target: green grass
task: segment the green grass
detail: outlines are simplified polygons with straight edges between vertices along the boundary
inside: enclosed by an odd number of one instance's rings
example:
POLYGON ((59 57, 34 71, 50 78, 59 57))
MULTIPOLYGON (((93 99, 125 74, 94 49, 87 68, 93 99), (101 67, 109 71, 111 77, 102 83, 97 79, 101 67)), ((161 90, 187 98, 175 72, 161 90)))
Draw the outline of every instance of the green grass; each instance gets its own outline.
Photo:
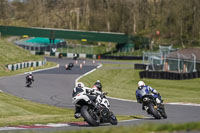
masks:
MULTIPOLYGON (((74 116, 74 109, 60 108, 43 104, 36 103, 20 98, 13 96, 12 95, 0 92, 0 126, 22 125, 44 124, 51 123, 73 122, 79 121, 83 121, 83 119, 75 119, 74 116)), ((125 116, 117 116, 118 120, 137 119, 143 118, 143 116, 127 116, 123 115, 125 116)))
MULTIPOLYGON (((5 66, 5 65, 17 63, 29 61, 37 61, 45 59, 41 56, 37 56, 33 55, 29 52, 11 43, 6 41, 6 37, 5 39, 0 39, 0 76, 3 76, 12 75, 24 72, 29 70, 31 68, 27 68, 25 69, 12 72, 8 70, 5 66)), ((55 65, 55 63, 48 63, 45 67, 56 66, 55 65)), ((44 67, 40 67, 40 68, 44 68, 44 67)))
POLYGON ((31 53, 11 43, 6 41, 6 39, 0 39, 0 65, 4 65, 8 64, 17 63, 24 61, 24 62, 27 61, 31 61, 42 60, 43 58, 44 57, 38 56, 37 56, 30 54, 31 53))
POLYGON ((176 131, 200 131, 200 122, 191 122, 193 123, 177 124, 145 124, 138 126, 133 126, 115 127, 107 127, 101 128, 99 131, 99 128, 93 129, 84 129, 80 131, 80 130, 71 131, 67 131, 55 132, 54 133, 88 133, 170 133, 176 131))
MULTIPOLYGON (((103 67, 102 67, 96 71, 80 79, 79 81, 82 81, 87 86, 92 86, 94 82, 98 79, 102 82, 103 87, 103 91, 104 91, 108 92, 108 96, 121 98, 135 100, 135 92, 137 88, 137 84, 139 80, 141 80, 139 77, 139 71, 142 71, 140 70, 135 70, 130 67, 133 67, 133 65, 113 64, 103 64, 103 67), (111 68, 114 67, 114 69, 111 68)), ((196 103, 200 103, 200 91, 199 86, 200 78, 196 78, 198 79, 184 80, 169 80, 147 79, 142 79, 146 84, 151 86, 157 90, 159 92, 160 92, 165 102, 179 102, 196 103)))
MULTIPOLYGON (((27 72, 31 70, 30 68, 26 68, 14 71, 9 71, 5 66, 5 65, 29 61, 37 61, 42 60, 45 58, 41 56, 32 55, 30 52, 23 49, 15 45, 14 44, 7 41, 5 37, 4 39, 0 39, 0 77, 2 76, 6 76, 15 75, 21 73, 27 72)), ((32 68, 35 70, 46 68, 54 66, 58 65, 57 64, 52 62, 47 62, 44 66, 36 67, 32 68)))
POLYGON ((73 116, 74 111, 71 109, 57 108, 57 107, 41 104, 36 103, 25 100, 21 98, 18 98, 14 96, 8 94, 2 93, 0 93, 0 126, 19 125, 23 124, 24 125, 29 125, 39 123, 43 124, 41 123, 59 122, 76 121, 73 116))

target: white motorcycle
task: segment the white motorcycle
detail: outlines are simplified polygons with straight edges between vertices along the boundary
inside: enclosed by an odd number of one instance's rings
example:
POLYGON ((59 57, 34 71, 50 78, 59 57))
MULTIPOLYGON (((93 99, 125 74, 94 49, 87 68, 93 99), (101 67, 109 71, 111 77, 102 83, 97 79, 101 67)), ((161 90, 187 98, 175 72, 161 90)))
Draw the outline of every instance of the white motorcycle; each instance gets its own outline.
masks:
POLYGON ((117 125, 118 122, 116 117, 113 113, 109 108, 110 107, 109 102, 105 97, 106 93, 102 94, 89 95, 85 93, 83 89, 79 89, 75 91, 74 91, 72 95, 74 97, 72 98, 73 102, 72 103, 76 106, 81 108, 81 115, 88 124, 92 126, 97 126, 101 123, 110 123, 113 125, 117 125))

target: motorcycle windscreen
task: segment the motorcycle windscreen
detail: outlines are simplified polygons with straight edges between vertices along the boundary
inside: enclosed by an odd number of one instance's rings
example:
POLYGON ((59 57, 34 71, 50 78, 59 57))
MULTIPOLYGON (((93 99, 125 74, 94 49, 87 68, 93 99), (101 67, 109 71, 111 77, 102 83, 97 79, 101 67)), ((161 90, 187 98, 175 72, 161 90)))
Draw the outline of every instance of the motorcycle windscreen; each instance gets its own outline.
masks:
POLYGON ((79 87, 76 88, 74 88, 72 95, 72 97, 74 97, 80 93, 85 91, 81 88, 79 87))

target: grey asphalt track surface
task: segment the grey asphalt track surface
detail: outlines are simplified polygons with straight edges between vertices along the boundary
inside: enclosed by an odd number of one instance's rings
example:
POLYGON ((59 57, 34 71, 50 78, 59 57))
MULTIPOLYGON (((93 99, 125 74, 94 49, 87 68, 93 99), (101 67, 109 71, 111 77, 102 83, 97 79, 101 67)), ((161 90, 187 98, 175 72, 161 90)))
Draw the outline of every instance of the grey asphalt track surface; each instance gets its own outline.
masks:
MULTIPOLYGON (((74 108, 71 97, 73 87, 75 83, 75 79, 87 72, 97 67, 97 63, 93 64, 91 60, 86 60, 86 63, 81 70, 79 65, 74 64, 75 66, 70 71, 66 71, 64 66, 70 62, 75 63, 74 60, 65 58, 61 59, 55 58, 47 58, 48 61, 52 61, 60 64, 60 67, 58 68, 33 73, 35 80, 34 84, 29 88, 25 87, 25 75, 20 75, 8 77, 0 78, 0 87, 3 91, 25 99, 40 103, 52 105, 60 107, 74 108)), ((135 120, 131 121, 121 122, 117 125, 135 125, 143 123, 180 123, 189 122, 200 121, 200 106, 171 105, 165 105, 167 114, 168 114, 168 119, 154 120, 151 116, 147 115, 145 111, 142 111, 140 104, 134 102, 109 99, 111 107, 111 109, 115 114, 120 115, 144 115, 150 118, 146 118, 139 120, 135 120)), ((72 126, 68 127, 57 128, 39 129, 31 129, 31 131, 35 131, 39 132, 40 131, 45 132, 63 130, 72 130, 81 128, 85 128, 81 126, 72 126)), ((3 131, 6 132, 18 132, 16 131, 3 131)), ((79 63, 83 63, 83 60, 79 60, 79 63)), ((115 61, 110 63, 116 63, 115 61)), ((87 127, 88 129, 92 127, 87 127)), ((97 61, 100 62, 102 61, 97 61)))

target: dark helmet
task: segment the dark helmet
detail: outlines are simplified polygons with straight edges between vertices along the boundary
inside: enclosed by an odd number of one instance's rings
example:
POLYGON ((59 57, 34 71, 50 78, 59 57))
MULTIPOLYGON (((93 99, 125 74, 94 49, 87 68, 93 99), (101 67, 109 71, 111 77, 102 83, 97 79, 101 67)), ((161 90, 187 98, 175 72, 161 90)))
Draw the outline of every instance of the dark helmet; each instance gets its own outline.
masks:
POLYGON ((102 85, 100 81, 101 80, 97 80, 94 85, 98 90, 102 92, 102 85))
POLYGON ((80 88, 84 88, 84 84, 81 82, 77 82, 79 83, 76 83, 75 87, 80 88))

